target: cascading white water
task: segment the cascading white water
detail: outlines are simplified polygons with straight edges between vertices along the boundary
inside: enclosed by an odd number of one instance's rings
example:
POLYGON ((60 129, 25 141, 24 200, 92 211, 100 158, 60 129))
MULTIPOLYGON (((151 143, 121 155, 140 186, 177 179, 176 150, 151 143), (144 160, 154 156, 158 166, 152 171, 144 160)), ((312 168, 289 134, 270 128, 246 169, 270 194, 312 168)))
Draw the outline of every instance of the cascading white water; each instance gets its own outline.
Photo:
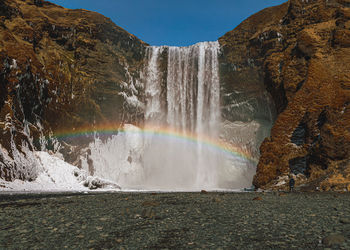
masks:
MULTIPOLYGON (((148 63, 144 73, 145 112, 145 127, 162 133, 149 133, 145 130, 135 128, 132 133, 121 133, 103 142, 98 139, 90 145, 90 153, 88 157, 93 162, 94 175, 117 182, 123 189, 164 190, 192 190, 230 188, 238 188, 250 185, 252 176, 255 169, 250 161, 218 149, 219 147, 203 141, 202 136, 208 137, 212 141, 219 141, 219 135, 227 136, 223 130, 224 125, 221 120, 220 107, 220 89, 218 56, 220 49, 218 42, 202 42, 189 47, 148 47, 147 52, 148 63), (162 132, 172 130, 172 133, 162 132)), ((83 168, 89 168, 86 160, 83 168)))
MULTIPOLYGON (((198 137, 204 134, 215 139, 218 135, 218 127, 220 115, 220 86, 218 72, 218 60, 219 46, 217 42, 203 42, 190 47, 149 47, 147 52, 149 59, 147 70, 147 79, 145 87, 146 95, 146 126, 151 125, 161 130, 166 127, 185 135, 194 135, 198 137), (167 55, 166 80, 164 74, 160 69, 164 55, 167 55), (165 101, 160 100, 164 96, 165 101)), ((200 141, 195 145, 183 141, 174 142, 172 137, 159 139, 158 137, 149 138, 143 160, 143 165, 146 171, 146 181, 148 186, 154 185, 154 188, 183 188, 187 189, 194 188, 217 188, 216 171, 216 166, 219 162, 218 155, 206 151, 200 141)))

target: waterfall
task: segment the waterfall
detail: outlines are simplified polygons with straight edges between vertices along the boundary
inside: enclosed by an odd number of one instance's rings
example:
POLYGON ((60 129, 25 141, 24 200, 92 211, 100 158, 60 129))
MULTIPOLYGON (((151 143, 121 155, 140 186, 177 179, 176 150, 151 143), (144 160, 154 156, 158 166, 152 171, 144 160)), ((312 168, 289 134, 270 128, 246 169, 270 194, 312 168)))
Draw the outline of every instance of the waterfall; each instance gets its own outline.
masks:
MULTIPOLYGON (((218 72, 218 59, 219 47, 218 42, 204 42, 188 47, 149 47, 147 53, 149 61, 146 74, 147 78, 145 87, 146 97, 146 126, 152 125, 160 129, 166 127, 185 135, 189 134, 198 137, 204 134, 209 137, 217 138, 220 115, 220 86, 218 72), (161 67, 165 68, 166 63, 166 71, 162 72, 161 67), (165 62, 163 57, 167 57, 167 61, 165 62)), ((160 140, 156 138, 149 138, 143 163, 147 173, 147 179, 149 185, 158 183, 158 189, 165 186, 182 188, 205 187, 213 188, 217 186, 216 173, 216 164, 218 155, 206 152, 201 143, 187 145, 185 142, 174 142, 172 138, 167 138, 160 140), (157 151, 162 156, 157 155, 157 151)))
MULTIPOLYGON (((219 42, 204 42, 187 47, 173 47, 169 46, 153 47, 148 47, 146 53, 147 63, 143 72, 144 96, 144 128, 137 128, 132 125, 125 125, 134 133, 121 133, 116 135, 104 142, 98 139, 90 145, 88 160, 93 161, 94 175, 117 182, 123 189, 164 190, 192 190, 230 188, 237 188, 249 186, 256 167, 248 160, 220 149, 220 140, 235 143, 243 140, 238 134, 234 139, 228 132, 225 122, 221 120, 220 103, 220 86, 218 57, 220 50, 219 42)), ((243 131, 248 127, 244 125, 236 125, 243 131)), ((86 159, 83 168, 90 169, 86 159)), ((247 128, 254 133, 256 129, 253 124, 254 129, 247 128)))

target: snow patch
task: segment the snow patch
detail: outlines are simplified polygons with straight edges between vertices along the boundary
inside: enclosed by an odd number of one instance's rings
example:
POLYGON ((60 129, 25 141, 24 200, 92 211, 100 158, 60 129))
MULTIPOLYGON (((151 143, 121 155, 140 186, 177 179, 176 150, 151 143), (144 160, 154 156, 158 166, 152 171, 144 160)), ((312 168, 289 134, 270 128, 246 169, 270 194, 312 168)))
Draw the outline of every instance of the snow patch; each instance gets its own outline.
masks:
POLYGON ((17 63, 15 59, 12 59, 12 65, 10 65, 10 69, 17 69, 18 65, 17 67, 17 63))
POLYGON ((32 182, 17 180, 10 182, 0 179, 0 191, 85 191, 99 188, 108 190, 115 189, 121 189, 118 185, 112 182, 96 177, 89 176, 86 172, 62 160, 55 156, 53 156, 46 152, 35 152, 34 156, 39 164, 39 172, 36 179, 32 182))
POLYGON ((122 93, 119 93, 119 95, 123 96, 124 100, 125 98, 126 103, 133 107, 141 109, 144 109, 144 104, 140 101, 138 100, 137 96, 133 95, 129 96, 124 92, 120 92, 122 93))

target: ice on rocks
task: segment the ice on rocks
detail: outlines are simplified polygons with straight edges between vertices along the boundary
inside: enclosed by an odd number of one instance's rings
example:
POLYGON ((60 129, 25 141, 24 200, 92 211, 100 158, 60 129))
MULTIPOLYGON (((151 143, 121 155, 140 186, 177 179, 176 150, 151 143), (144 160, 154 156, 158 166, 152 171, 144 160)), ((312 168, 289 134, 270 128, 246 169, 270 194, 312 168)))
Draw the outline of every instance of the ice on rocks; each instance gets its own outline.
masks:
POLYGON ((101 189, 112 190, 119 190, 120 188, 117 184, 97 177, 90 176, 84 171, 46 152, 33 152, 33 161, 36 160, 38 164, 38 174, 34 181, 26 181, 16 180, 12 182, 8 182, 0 179, 0 191, 41 191, 77 191, 101 189))

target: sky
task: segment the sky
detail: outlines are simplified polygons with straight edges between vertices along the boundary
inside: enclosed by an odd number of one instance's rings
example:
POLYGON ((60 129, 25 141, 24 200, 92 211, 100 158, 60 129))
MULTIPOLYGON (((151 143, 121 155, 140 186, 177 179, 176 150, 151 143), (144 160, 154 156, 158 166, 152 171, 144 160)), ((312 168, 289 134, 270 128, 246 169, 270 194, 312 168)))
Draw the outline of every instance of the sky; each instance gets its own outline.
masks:
POLYGON ((278 5, 288 0, 48 0, 52 2, 70 9, 84 9, 98 12, 112 19, 114 23, 151 45, 189 46, 198 42, 207 41, 214 41, 226 33, 234 28, 251 15, 267 7, 278 5))

